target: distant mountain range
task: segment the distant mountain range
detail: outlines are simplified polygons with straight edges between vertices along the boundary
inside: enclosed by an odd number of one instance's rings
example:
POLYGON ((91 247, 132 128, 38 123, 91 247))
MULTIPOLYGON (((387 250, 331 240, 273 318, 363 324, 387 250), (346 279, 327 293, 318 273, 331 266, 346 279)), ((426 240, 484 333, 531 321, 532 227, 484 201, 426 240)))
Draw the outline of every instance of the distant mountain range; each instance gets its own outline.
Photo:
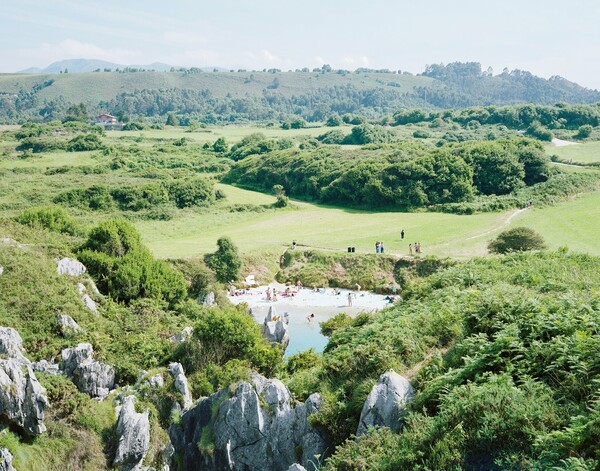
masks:
MULTIPOLYGON (((158 71, 162 72, 169 71, 174 67, 168 64, 157 62, 147 65, 126 65, 114 63, 102 60, 90 59, 69 59, 55 62, 44 68, 33 67, 17 72, 21 74, 53 74, 68 71, 68 73, 84 73, 107 69, 114 71, 117 69, 122 70, 126 68, 133 69, 141 69, 158 71)), ((207 71, 212 71, 215 67, 204 67, 200 70, 207 71)), ((223 71, 226 69, 218 68, 223 71)))

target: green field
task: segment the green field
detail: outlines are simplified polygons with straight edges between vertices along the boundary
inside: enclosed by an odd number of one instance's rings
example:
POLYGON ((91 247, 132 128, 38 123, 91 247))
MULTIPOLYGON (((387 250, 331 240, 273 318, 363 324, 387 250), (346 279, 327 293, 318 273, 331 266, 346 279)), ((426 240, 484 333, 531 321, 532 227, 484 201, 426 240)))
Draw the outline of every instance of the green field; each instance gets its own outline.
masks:
MULTIPOLYGON (((283 251, 295 239, 299 245, 343 252, 349 246, 355 246, 358 252, 373 252, 376 240, 384 241, 386 252, 402 255, 407 254, 409 242, 421 242, 424 254, 465 258, 476 255, 485 255, 487 242, 505 228, 523 225, 536 229, 545 237, 552 249, 567 245, 570 249, 600 255, 600 245, 597 241, 597 235, 600 231, 600 193, 594 193, 553 207, 501 213, 485 213, 467 216, 438 213, 368 212, 329 207, 293 201, 294 209, 270 210, 262 213, 248 212, 227 212, 215 211, 203 214, 191 212, 178 219, 164 222, 144 221, 136 223, 146 243, 158 257, 189 257, 214 251, 216 240, 223 235, 230 236, 244 253, 283 251), (405 241, 400 240, 400 229, 405 229, 405 241)), ((274 197, 225 185, 220 185, 231 204, 271 204, 274 197)))
POLYGON ((330 130, 339 129, 348 134, 352 127, 352 125, 328 128, 317 125, 305 128, 284 130, 279 127, 247 126, 229 125, 231 126, 211 126, 210 128, 202 129, 192 132, 186 132, 187 128, 181 127, 168 127, 162 130, 120 131, 111 131, 107 132, 108 137, 118 142, 119 138, 141 138, 146 141, 151 140, 177 139, 186 138, 200 143, 209 142, 213 142, 220 137, 224 137, 229 144, 235 143, 247 136, 254 133, 261 133, 270 138, 297 138, 301 136, 307 136, 316 137, 330 130))
POLYGON ((600 162, 600 141, 588 141, 590 142, 579 143, 572 145, 557 147, 553 145, 546 146, 548 155, 557 155, 562 160, 571 160, 578 163, 591 163, 600 162))

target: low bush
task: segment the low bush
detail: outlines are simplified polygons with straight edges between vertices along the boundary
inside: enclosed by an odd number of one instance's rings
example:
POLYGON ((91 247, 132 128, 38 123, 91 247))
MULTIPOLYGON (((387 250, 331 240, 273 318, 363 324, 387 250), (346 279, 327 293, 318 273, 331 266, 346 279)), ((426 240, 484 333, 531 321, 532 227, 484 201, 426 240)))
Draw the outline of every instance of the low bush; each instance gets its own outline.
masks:
POLYGON ((81 234, 82 230, 79 224, 72 218, 68 214, 63 208, 52 206, 27 209, 14 219, 21 224, 25 224, 35 228, 72 235, 77 235, 81 234))
POLYGON ((524 227, 518 227, 501 232, 493 241, 488 244, 488 250, 493 253, 506 254, 504 253, 514 252, 536 250, 542 250, 547 247, 543 238, 543 237, 532 229, 524 227))

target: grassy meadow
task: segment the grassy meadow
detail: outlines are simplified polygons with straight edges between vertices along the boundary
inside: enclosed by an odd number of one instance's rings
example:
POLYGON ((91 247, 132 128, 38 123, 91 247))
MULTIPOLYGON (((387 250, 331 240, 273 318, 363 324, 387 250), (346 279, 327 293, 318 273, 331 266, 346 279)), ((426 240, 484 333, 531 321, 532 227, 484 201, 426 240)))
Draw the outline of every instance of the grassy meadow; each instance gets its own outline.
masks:
MULTIPOLYGON (((402 255, 408 254, 408 243, 421 242, 424 255, 450 256, 462 259, 485 254, 488 241, 504 228, 525 225, 539 231, 546 239, 551 248, 566 246, 573 250, 600 255, 600 246, 595 239, 600 230, 600 193, 587 194, 556 205, 522 211, 513 210, 465 215, 425 212, 410 213, 365 211, 295 201, 287 208, 277 209, 270 207, 275 201, 274 196, 219 183, 215 186, 227 197, 210 207, 178 210, 170 220, 133 219, 145 242, 157 257, 167 258, 196 256, 214 251, 217 238, 225 235, 230 236, 243 252, 250 255, 279 254, 295 239, 300 246, 343 252, 350 246, 363 253, 373 253, 375 241, 383 240, 387 253, 402 255), (400 240, 401 229, 405 229, 405 241, 400 240)), ((0 159, 0 172, 4 172, 0 185, 0 216, 14 216, 27 207, 46 204, 64 189, 109 183, 118 186, 153 182, 144 174, 79 172, 78 167, 87 168, 107 164, 108 160, 97 152, 45 152, 23 159, 14 151, 15 141, 4 135, 1 144, 5 151, 5 158, 0 159), (72 167, 74 171, 64 174, 51 170, 60 167, 72 167)), ((167 144, 183 137, 197 145, 224 137, 230 145, 253 133, 260 132, 270 138, 316 136, 334 128, 320 127, 285 130, 275 127, 233 125, 205 128, 190 133, 179 127, 169 127, 165 129, 122 132, 111 131, 105 139, 112 144, 135 144, 144 149, 167 144)), ((548 155, 559 154, 563 158, 590 162, 600 154, 600 143, 593 141, 571 146, 546 148, 548 155)), ((72 208, 72 213, 90 225, 115 215, 108 212, 87 212, 72 208)), ((410 135, 418 126, 398 127, 401 135, 410 135)), ((560 167, 570 171, 593 171, 592 168, 560 167)), ((343 132, 349 132, 350 126, 342 126, 343 132)))

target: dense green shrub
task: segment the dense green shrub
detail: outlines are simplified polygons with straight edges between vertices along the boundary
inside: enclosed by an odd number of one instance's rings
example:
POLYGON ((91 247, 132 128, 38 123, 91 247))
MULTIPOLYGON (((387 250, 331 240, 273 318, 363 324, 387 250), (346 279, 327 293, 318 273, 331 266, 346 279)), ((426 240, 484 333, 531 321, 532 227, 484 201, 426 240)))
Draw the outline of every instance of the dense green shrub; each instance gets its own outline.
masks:
POLYGON ((211 182, 203 178, 198 178, 198 179, 183 181, 176 181, 168 185, 168 191, 170 197, 178 208, 183 208, 200 205, 208 205, 215 201, 215 191, 211 182))
POLYGON ((206 264, 215 272, 217 280, 223 282, 236 281, 241 275, 242 261, 237 248, 233 242, 229 237, 220 237, 217 242, 218 249, 215 253, 207 255, 206 260, 206 264))
POLYGON ((46 229, 50 231, 73 235, 77 235, 81 232, 81 228, 77 222, 72 218, 68 214, 63 208, 52 206, 27 209, 14 219, 21 224, 26 224, 32 227, 46 229))
POLYGON ((54 199, 54 203, 61 204, 70 207, 76 207, 94 210, 108 211, 113 209, 115 204, 111 194, 111 190, 107 187, 102 185, 94 185, 88 188, 79 188, 68 190, 57 195, 54 199))
POLYGON ((69 141, 66 147, 66 151, 72 152, 89 151, 98 150, 103 148, 103 144, 100 138, 97 133, 88 133, 86 134, 81 134, 76 136, 69 141))
POLYGON ((543 238, 543 237, 532 229, 525 227, 517 227, 502 232, 492 241, 488 245, 488 250, 493 253, 497 253, 504 254, 510 252, 537 250, 541 250, 547 247, 543 238))
POLYGON ((139 211, 145 209, 150 209, 169 202, 169 194, 164 185, 158 184, 146 184, 148 185, 128 186, 124 186, 111 190, 111 195, 113 199, 117 204, 121 210, 139 211))
POLYGON ((193 311, 193 317, 197 319, 195 324, 192 338, 180 346, 176 356, 180 359, 186 371, 192 374, 202 371, 212 365, 223 365, 232 360, 240 360, 245 363, 246 368, 253 368, 269 376, 274 374, 280 367, 282 362, 282 353, 279 348, 274 348, 262 337, 259 326, 243 307, 238 308, 220 309, 209 308, 188 304, 184 309, 193 311))
POLYGON ((185 281, 181 273, 168 266, 164 261, 154 260, 149 250, 142 245, 139 233, 131 224, 120 220, 109 220, 92 229, 87 240, 82 246, 78 257, 87 267, 100 289, 115 299, 129 302, 140 297, 148 297, 166 301, 171 306, 181 301, 187 294, 185 281))

